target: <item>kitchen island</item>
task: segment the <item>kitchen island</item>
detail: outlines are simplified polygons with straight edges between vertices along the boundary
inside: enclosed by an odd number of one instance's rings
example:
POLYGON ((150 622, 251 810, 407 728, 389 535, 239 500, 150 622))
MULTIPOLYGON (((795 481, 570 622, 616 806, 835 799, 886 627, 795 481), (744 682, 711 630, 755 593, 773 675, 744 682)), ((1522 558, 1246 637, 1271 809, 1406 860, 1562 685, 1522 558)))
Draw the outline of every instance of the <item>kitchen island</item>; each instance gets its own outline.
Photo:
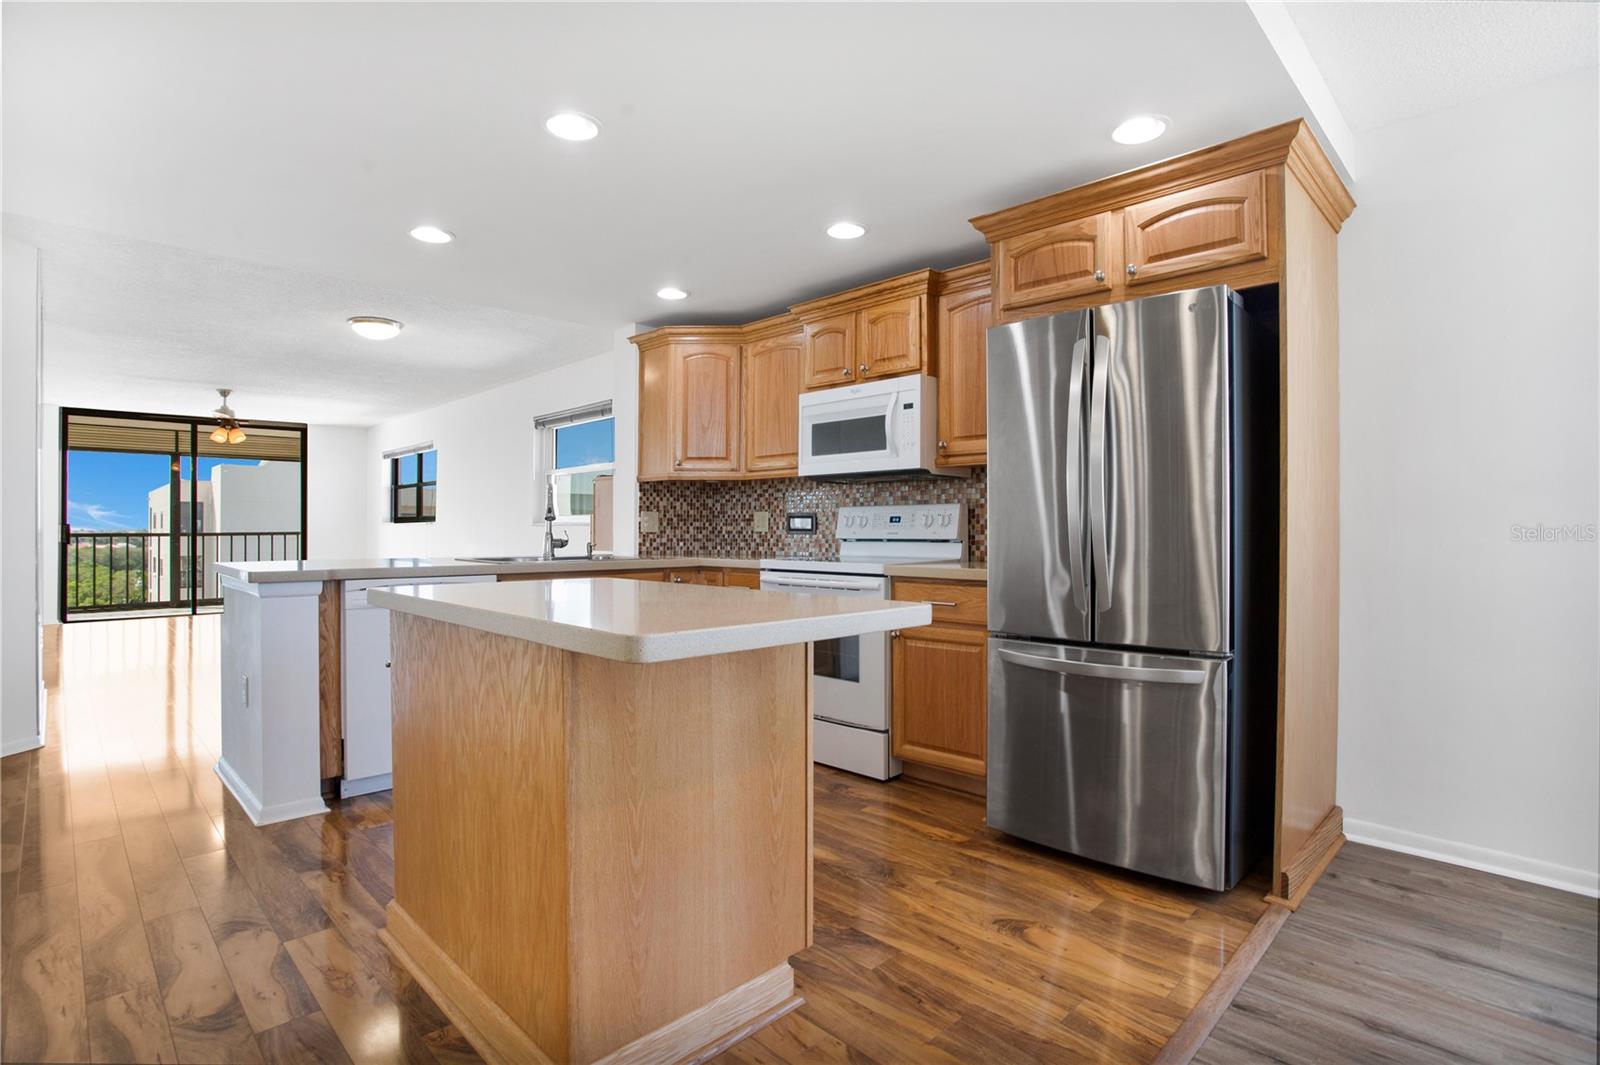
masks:
POLYGON ((419 586, 371 591, 371 602, 392 612, 394 746, 395 890, 383 936, 392 951, 490 1062, 668 1062, 700 1059, 798 1006, 789 961, 811 938, 810 642, 929 623, 929 605, 607 579, 561 579, 535 582, 419 586))

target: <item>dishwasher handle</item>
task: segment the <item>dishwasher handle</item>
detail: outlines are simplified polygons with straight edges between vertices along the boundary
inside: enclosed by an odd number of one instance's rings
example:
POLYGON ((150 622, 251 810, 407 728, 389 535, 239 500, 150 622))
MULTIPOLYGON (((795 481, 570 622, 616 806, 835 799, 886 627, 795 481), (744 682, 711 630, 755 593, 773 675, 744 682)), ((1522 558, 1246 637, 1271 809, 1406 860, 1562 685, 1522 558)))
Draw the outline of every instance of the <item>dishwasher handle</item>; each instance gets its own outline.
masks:
POLYGON ((1068 660, 1029 654, 1002 648, 996 651, 1003 661, 1023 667, 1079 676, 1125 681, 1195 685, 1203 684, 1207 675, 1207 671, 1136 666, 1123 666, 1111 664, 1068 660))

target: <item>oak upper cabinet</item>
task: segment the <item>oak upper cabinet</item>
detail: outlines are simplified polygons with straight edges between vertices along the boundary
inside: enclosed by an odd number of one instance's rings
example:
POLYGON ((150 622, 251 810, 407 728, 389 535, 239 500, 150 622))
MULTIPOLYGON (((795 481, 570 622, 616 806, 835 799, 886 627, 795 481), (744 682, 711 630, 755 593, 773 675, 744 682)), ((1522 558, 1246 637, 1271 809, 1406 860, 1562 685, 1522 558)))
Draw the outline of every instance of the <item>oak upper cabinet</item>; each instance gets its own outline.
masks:
POLYGON ((1039 230, 998 241, 993 252, 998 265, 998 296, 1002 308, 1009 310, 1062 299, 1112 292, 1120 266, 1115 243, 1119 235, 1115 216, 1109 211, 1091 216, 1054 224, 1039 230))
POLYGON ((806 390, 830 387, 848 383, 855 379, 856 353, 856 314, 852 312, 807 322, 804 327, 804 386, 806 390))
POLYGON ((696 472, 737 473, 740 469, 741 380, 739 343, 701 343, 673 344, 672 375, 672 405, 675 418, 673 467, 676 472, 696 472))
POLYGON ((993 323, 993 304, 988 261, 945 272, 937 305, 937 352, 939 449, 937 459, 938 466, 983 465, 987 458, 986 359, 987 330, 993 323))
POLYGON ((805 390, 836 387, 863 380, 928 370, 931 359, 928 318, 934 271, 922 270, 791 307, 791 313, 804 323, 805 346, 803 384, 805 390))
POLYGON ((986 772, 987 634, 985 630, 985 586, 971 583, 907 581, 896 579, 893 590, 894 599, 935 602, 935 624, 896 632, 892 640, 892 745, 894 756, 907 761, 981 778, 986 772))
POLYGON ((640 345, 639 446, 639 478, 644 481, 670 478, 673 473, 673 456, 672 397, 669 377, 672 354, 669 346, 663 344, 650 346, 640 345))
POLYGON ((923 367, 923 335, 922 320, 925 313, 926 296, 918 295, 876 304, 859 312, 858 362, 857 371, 861 377, 879 377, 914 372, 923 367))
POLYGON ((1123 213, 1123 234, 1127 285, 1135 286, 1182 275, 1264 259, 1268 257, 1267 206, 1267 172, 1257 170, 1128 206, 1123 213))
POLYGON ((798 399, 801 389, 806 337, 802 331, 753 340, 745 345, 743 359, 744 388, 743 421, 745 471, 769 476, 794 475, 798 462, 798 399))

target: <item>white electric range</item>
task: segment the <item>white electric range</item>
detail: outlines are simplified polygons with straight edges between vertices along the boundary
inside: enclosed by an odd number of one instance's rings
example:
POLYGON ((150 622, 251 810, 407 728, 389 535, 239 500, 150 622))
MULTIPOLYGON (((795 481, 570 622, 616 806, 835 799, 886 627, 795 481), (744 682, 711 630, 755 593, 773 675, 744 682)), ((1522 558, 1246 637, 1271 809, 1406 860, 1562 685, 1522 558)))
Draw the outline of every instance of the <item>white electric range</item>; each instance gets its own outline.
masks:
MULTIPOLYGON (((888 565, 918 562, 964 562, 966 558, 966 507, 959 503, 894 506, 844 507, 838 512, 839 559, 775 558, 761 560, 761 589, 800 594, 820 594, 889 599, 888 565)), ((892 754, 890 698, 890 634, 882 633, 815 642, 813 657, 813 761, 879 779, 888 779, 900 774, 900 762, 892 754)))

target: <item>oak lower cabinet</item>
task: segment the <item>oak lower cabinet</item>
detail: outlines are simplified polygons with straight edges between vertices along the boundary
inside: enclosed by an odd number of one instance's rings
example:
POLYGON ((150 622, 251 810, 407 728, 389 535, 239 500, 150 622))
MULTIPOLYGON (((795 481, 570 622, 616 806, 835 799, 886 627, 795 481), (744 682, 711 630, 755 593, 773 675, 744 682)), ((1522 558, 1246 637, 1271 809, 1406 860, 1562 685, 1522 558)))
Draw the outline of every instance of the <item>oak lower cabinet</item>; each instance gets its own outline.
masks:
POLYGON ((942 608, 937 604, 935 624, 896 632, 892 637, 892 754, 903 761, 980 779, 986 774, 987 631, 967 605, 977 606, 979 619, 986 589, 980 584, 945 582, 903 582, 896 579, 892 598, 953 604, 942 608), (936 620, 943 612, 960 622, 936 620))

